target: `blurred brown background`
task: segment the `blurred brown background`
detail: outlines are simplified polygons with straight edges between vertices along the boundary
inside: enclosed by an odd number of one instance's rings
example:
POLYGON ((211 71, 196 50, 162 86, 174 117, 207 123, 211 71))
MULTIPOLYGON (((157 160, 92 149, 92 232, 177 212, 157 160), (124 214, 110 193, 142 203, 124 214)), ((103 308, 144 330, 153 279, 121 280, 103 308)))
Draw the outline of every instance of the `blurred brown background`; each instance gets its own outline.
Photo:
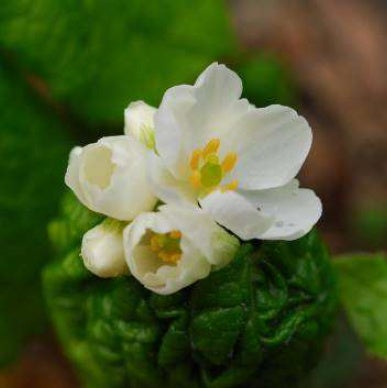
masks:
MULTIPOLYGON (((301 178, 304 186, 311 187, 321 196, 325 207, 324 218, 320 226, 333 252, 339 253, 351 250, 369 250, 386 248, 385 222, 387 193, 387 110, 385 105, 387 94, 387 2, 382 0, 377 1, 353 0, 232 0, 230 4, 239 38, 249 50, 263 50, 273 53, 289 68, 300 94, 300 104, 299 109, 311 124, 314 131, 315 141, 301 178)), ((45 387, 67 388, 77 386, 71 370, 53 343, 52 335, 48 334, 45 340, 38 339, 28 347, 22 360, 0 375, 0 388, 45 387)), ((366 358, 356 380, 349 383, 351 387, 387 387, 387 367, 380 362, 366 358)))
POLYGON ((387 190, 387 112, 386 108, 387 88, 387 1, 347 0, 343 1, 325 0, 270 1, 260 0, 238 0, 233 2, 235 21, 240 37, 248 47, 266 49, 281 57, 291 70, 301 94, 301 110, 314 129, 314 144, 303 174, 303 181, 306 186, 314 187, 323 199, 325 210, 322 226, 326 233, 334 253, 352 249, 368 249, 367 243, 360 240, 353 229, 354 225, 353 218, 377 208, 379 212, 386 212, 387 190))

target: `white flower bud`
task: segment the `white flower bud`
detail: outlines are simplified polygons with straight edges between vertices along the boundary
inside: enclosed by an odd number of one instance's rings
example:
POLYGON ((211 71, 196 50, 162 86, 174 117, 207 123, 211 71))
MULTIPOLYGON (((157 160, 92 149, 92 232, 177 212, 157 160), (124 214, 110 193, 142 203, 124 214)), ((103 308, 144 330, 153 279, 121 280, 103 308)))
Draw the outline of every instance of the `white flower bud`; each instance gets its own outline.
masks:
POLYGON ((153 210, 157 200, 153 193, 147 178, 146 165, 146 155, 148 151, 145 146, 131 136, 122 136, 104 137, 96 143, 82 147, 76 147, 71 153, 68 167, 65 178, 65 182, 73 191, 81 202, 90 209, 116 219, 130 221, 142 212, 153 210))
POLYGON ((137 101, 129 104, 125 111, 125 125, 124 130, 125 134, 134 136, 135 137, 148 148, 153 149, 155 145, 154 122, 154 116, 157 110, 157 109, 149 105, 142 101, 137 101))
POLYGON ((110 219, 107 219, 84 234, 82 242, 81 256, 87 269, 96 275, 103 278, 114 277, 128 273, 128 268, 125 261, 123 245, 123 230, 126 225, 122 222, 110 219))
POLYGON ((178 207, 166 205, 159 208, 159 212, 141 214, 129 225, 124 229, 124 243, 125 257, 129 268, 133 276, 137 278, 145 287, 159 294, 171 294, 199 280, 208 276, 211 270, 220 268, 228 264, 234 257, 239 245, 239 241, 215 223, 210 216, 197 207, 178 207))

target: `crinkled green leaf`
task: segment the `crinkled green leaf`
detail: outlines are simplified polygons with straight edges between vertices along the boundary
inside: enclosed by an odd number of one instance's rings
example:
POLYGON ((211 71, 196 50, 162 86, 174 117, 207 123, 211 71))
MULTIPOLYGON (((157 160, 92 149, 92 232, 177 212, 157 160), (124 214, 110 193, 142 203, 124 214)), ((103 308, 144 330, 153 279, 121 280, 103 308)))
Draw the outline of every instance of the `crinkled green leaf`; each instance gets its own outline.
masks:
MULTIPOLYGON (((233 261, 227 266, 184 290, 169 296, 160 296, 145 289, 137 280, 129 276, 112 279, 100 279, 85 269, 79 256, 79 248, 72 236, 61 232, 60 228, 77 228, 80 235, 87 229, 86 224, 78 225, 75 217, 68 217, 72 212, 67 211, 55 222, 57 226, 50 235, 57 242, 56 234, 62 235, 58 259, 46 267, 44 274, 44 287, 49 309, 62 345, 79 370, 85 384, 91 387, 153 386, 220 387, 246 386, 249 382, 258 387, 283 387, 286 382, 299 380, 316 364, 325 338, 334 319, 336 308, 336 288, 328 254, 316 232, 312 232, 303 238, 293 242, 266 242, 254 245, 243 244, 233 261)), ((78 213, 81 206, 72 196, 65 201, 68 207, 73 200, 74 212, 78 213)))
POLYGON ((368 351, 376 356, 387 359, 387 255, 380 253, 378 254, 356 254, 339 257, 335 261, 335 267, 338 273, 340 297, 348 315, 349 319, 357 333, 364 342, 368 351))

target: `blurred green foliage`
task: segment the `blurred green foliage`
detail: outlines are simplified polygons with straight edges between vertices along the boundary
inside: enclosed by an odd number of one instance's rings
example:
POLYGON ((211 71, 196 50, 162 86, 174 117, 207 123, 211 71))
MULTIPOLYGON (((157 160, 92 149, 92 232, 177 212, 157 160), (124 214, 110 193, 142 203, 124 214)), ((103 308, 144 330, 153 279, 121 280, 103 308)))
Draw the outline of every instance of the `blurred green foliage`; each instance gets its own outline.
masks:
POLYGON ((63 183, 68 151, 74 145, 95 141, 99 137, 121 132, 124 108, 131 100, 142 99, 157 106, 166 88, 175 84, 192 82, 201 71, 214 60, 230 61, 253 85, 247 92, 257 105, 276 100, 281 101, 290 83, 274 59, 260 66, 260 58, 254 59, 251 65, 236 41, 225 2, 216 0, 149 0, 114 0, 107 2, 95 0, 19 0, 4 0, 0 7, 0 147, 1 169, 0 196, 0 242, 3 247, 0 263, 0 365, 15 357, 25 339, 42 328, 45 317, 39 286, 39 270, 51 255, 46 235, 46 224, 55 215, 63 183), (263 85, 253 81, 262 74, 271 73, 260 92, 255 93, 253 89, 263 85))
POLYGON ((108 2, 95 0, 84 1, 74 0, 59 1, 45 0, 8 1, 0 7, 0 43, 3 48, 11 50, 28 70, 44 79, 53 98, 66 104, 72 112, 89 123, 98 124, 105 122, 117 123, 129 101, 147 98, 148 103, 157 104, 165 89, 177 83, 189 81, 213 60, 231 53, 235 47, 235 40, 223 1, 153 0, 145 2, 141 0, 113 0, 108 2))
POLYGON ((44 230, 47 220, 54 216, 58 197, 62 189, 63 173, 70 144, 69 138, 62 125, 37 102, 33 99, 19 79, 12 76, 0 65, 0 102, 1 110, 0 123, 1 127, 0 138, 1 177, 0 200, 0 239, 2 250, 0 262, 0 364, 16 355, 26 334, 30 332, 36 332, 41 326, 44 319, 42 300, 40 296, 40 268, 50 255, 44 230))
POLYGON ((244 93, 250 100, 255 102, 261 106, 266 106, 272 104, 294 105, 296 98, 296 93, 290 76, 284 67, 275 56, 268 53, 261 53, 250 56, 248 60, 243 63, 239 66, 238 71, 244 82, 244 93))
POLYGON ((96 221, 96 215, 86 209, 69 193, 65 199, 62 214, 52 225, 50 235, 58 249, 58 260, 47 266, 44 275, 44 287, 50 312, 63 347, 80 372, 85 385, 91 387, 202 387, 223 388, 239 386, 284 387, 291 380, 294 387, 318 362, 324 342, 334 320, 337 302, 335 279, 326 248, 315 231, 294 242, 264 242, 255 246, 244 243, 232 263, 182 291, 168 296, 161 296, 147 290, 131 276, 108 279, 97 278, 85 268, 79 255, 82 236, 96 221))
POLYGON ((353 327, 364 343, 368 351, 372 354, 387 360, 387 278, 387 256, 381 253, 379 254, 350 254, 337 258, 334 263, 338 273, 339 281, 339 290, 341 299, 353 327))
POLYGON ((354 239, 356 239, 355 243, 359 246, 364 246, 372 250, 379 249, 387 249, 387 203, 378 202, 359 205, 355 211, 351 213, 351 217, 349 223, 354 239))

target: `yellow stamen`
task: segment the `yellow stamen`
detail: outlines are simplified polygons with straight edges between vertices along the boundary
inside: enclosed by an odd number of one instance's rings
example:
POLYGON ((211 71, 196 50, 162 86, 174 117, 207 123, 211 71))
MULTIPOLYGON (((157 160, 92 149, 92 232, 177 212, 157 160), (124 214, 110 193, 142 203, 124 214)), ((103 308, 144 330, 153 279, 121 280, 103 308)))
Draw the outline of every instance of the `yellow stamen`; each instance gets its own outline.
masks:
POLYGON ((198 170, 194 170, 196 171, 193 171, 190 177, 190 181, 193 187, 198 188, 201 186, 201 175, 199 171, 198 170))
POLYGON ((205 195, 214 190, 219 189, 223 191, 234 190, 238 187, 238 181, 235 180, 228 184, 222 186, 222 182, 226 175, 232 171, 237 163, 238 157, 235 152, 230 152, 226 154, 222 161, 220 161, 218 153, 220 146, 220 138, 213 138, 207 142, 207 143, 203 149, 195 149, 192 153, 189 160, 189 165, 191 170, 191 174, 189 178, 191 185, 196 189, 198 189, 201 196, 205 195))
POLYGON ((237 154, 234 152, 229 152, 225 157, 222 163, 222 169, 223 173, 225 173, 229 172, 234 168, 237 161, 237 154))
POLYGON ((158 255, 160 259, 166 263, 171 264, 177 264, 178 262, 181 258, 181 253, 160 252, 159 252, 158 255))
POLYGON ((219 157, 215 154, 212 153, 207 156, 205 160, 210 163, 215 164, 219 164, 219 157))
POLYGON ((182 251, 180 245, 180 240, 182 236, 181 231, 177 230, 172 230, 167 233, 155 233, 152 231, 150 231, 148 243, 151 251, 154 252, 158 259, 162 261, 167 264, 174 265, 178 263, 182 255, 182 251))
POLYGON ((197 170, 199 166, 199 162, 201 157, 201 151, 199 150, 194 150, 192 153, 190 161, 190 168, 193 170, 197 170))
POLYGON ((217 153, 218 150, 220 145, 220 140, 219 138, 215 138, 213 139, 212 139, 208 142, 203 151, 203 157, 205 157, 210 154, 215 153, 217 153))
POLYGON ((178 239, 182 237, 182 233, 178 230, 171 230, 173 231, 169 232, 169 236, 174 239, 178 239))
POLYGON ((158 235, 153 235, 150 239, 150 247, 153 252, 156 252, 160 250, 161 248, 160 240, 158 235))
POLYGON ((234 179, 236 180, 234 180, 226 185, 222 187, 222 191, 233 191, 237 189, 239 183, 238 180, 234 179))

